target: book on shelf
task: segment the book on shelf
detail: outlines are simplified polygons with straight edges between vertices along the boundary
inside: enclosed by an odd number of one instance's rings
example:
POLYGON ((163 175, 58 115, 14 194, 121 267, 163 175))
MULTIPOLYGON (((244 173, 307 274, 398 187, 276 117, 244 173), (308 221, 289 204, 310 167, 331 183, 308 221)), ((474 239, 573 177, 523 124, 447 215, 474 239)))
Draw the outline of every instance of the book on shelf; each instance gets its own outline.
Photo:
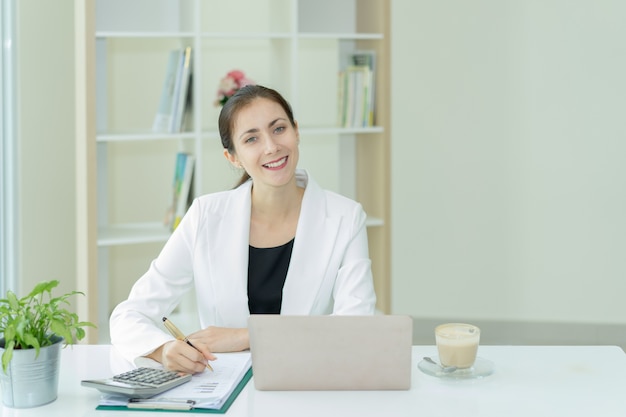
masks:
POLYGON ((192 47, 186 47, 181 58, 181 66, 178 73, 177 87, 175 91, 175 96, 173 114, 171 121, 170 132, 180 132, 182 129, 185 112, 189 104, 191 79, 192 61, 192 47))
POLYGON ((190 206, 193 199, 193 194, 192 190, 194 173, 195 157, 189 153, 179 152, 176 158, 172 189, 172 203, 167 212, 165 223, 169 225, 171 231, 175 230, 184 215, 190 206))
POLYGON ((343 98, 341 106, 341 126, 348 128, 369 126, 370 115, 369 104, 369 87, 371 75, 368 67, 351 65, 346 68, 342 72, 340 82, 343 86, 343 98))
POLYGON ((364 126, 374 126, 375 96, 376 57, 376 52, 372 50, 358 50, 350 54, 351 64, 358 66, 368 66, 369 71, 366 88, 367 89, 366 96, 366 105, 367 119, 364 126))
POLYGON ((337 120, 339 126, 345 126, 345 113, 344 109, 345 103, 346 80, 343 71, 338 71, 337 96, 337 101, 338 105, 337 110, 337 120))
POLYGON ((356 51, 349 54, 347 60, 345 68, 339 74, 339 87, 338 89, 340 96, 338 100, 339 106, 338 113, 339 125, 347 128, 354 127, 363 127, 374 126, 375 80, 375 51, 356 51))
POLYGON ((192 47, 187 47, 183 49, 172 50, 169 55, 164 82, 162 89, 158 108, 154 120, 152 128, 153 132, 164 132, 173 133, 180 132, 183 126, 185 111, 189 107, 190 99, 190 92, 192 65, 192 47))
POLYGON ((180 65, 181 55, 181 50, 174 50, 170 52, 166 69, 165 77, 158 107, 153 123, 152 130, 156 132, 166 132, 171 124, 175 86, 176 82, 178 69, 180 65))

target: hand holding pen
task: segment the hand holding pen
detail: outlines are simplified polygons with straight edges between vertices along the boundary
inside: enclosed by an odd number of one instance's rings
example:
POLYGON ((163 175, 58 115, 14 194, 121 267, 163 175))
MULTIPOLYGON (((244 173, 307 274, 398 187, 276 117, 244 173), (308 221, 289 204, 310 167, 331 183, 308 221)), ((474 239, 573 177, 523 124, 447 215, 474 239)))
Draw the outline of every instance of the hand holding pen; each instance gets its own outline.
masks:
MULTIPOLYGON (((170 320, 163 316, 162 320, 164 325, 171 334, 178 340, 186 342, 190 346, 199 351, 188 339, 170 320)), ((209 363, 207 362, 206 366, 209 370, 213 371, 213 369, 209 363)))

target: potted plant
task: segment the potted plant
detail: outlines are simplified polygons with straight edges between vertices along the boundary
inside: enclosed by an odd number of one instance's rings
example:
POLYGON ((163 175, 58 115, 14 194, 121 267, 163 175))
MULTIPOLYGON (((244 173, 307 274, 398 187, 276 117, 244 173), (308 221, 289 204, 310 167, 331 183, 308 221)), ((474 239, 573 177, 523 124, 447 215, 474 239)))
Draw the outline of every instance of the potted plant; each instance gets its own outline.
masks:
POLYGON ((58 373, 61 345, 66 346, 84 338, 86 326, 95 327, 92 323, 80 321, 77 314, 65 309, 70 305, 69 298, 82 292, 73 291, 57 297, 52 297, 52 289, 59 285, 59 280, 39 282, 28 295, 18 298, 12 291, 8 291, 5 298, 0 300, 0 343, 2 370, 0 380, 4 404, 10 407, 23 408, 39 406, 53 401, 57 398, 58 388, 58 373))

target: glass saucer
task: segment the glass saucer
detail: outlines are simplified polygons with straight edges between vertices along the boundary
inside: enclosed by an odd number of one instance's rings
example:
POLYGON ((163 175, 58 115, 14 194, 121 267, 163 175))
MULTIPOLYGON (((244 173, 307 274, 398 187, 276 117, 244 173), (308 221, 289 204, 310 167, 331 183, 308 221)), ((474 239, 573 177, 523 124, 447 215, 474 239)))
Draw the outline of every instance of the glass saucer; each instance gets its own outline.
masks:
MULTIPOLYGON (((494 371, 494 363, 481 357, 477 357, 473 366, 469 368, 462 369, 458 369, 452 372, 443 372, 441 367, 425 360, 421 360, 418 364, 418 368, 425 373, 432 376, 444 379, 471 379, 482 378, 491 375, 494 371)), ((433 357, 433 360, 439 364, 438 357, 433 357)))

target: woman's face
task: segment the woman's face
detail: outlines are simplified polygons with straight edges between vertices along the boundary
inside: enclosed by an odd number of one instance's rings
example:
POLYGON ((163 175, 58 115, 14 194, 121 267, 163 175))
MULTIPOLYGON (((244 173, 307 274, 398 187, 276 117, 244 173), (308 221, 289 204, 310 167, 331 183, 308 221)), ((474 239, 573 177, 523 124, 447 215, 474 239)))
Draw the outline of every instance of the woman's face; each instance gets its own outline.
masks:
POLYGON ((280 105, 271 100, 263 98, 257 98, 248 105, 240 110, 235 119, 232 137, 235 153, 231 154, 225 149, 225 155, 234 166, 244 168, 253 180, 256 185, 282 186, 292 181, 299 158, 299 151, 298 147, 299 137, 297 126, 292 126, 286 113, 280 105))

